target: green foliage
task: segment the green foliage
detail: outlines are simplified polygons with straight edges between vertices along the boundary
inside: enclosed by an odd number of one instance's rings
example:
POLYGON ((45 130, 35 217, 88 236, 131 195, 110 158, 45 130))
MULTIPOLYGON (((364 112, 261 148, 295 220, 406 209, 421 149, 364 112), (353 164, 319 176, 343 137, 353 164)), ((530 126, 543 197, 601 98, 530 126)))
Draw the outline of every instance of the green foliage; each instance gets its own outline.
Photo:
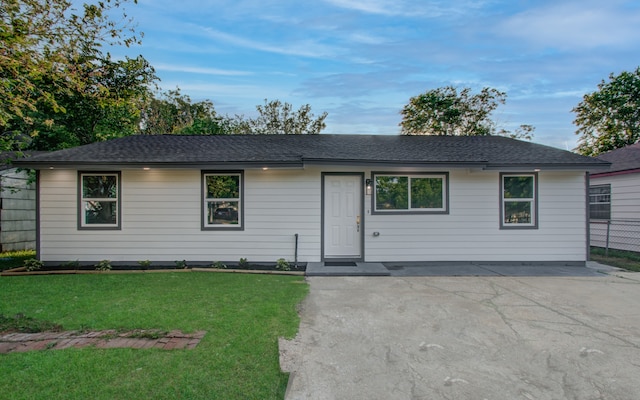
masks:
POLYGON ((188 264, 187 264, 186 260, 177 260, 176 262, 175 260, 176 268, 181 269, 186 269, 188 268, 188 264))
POLYGON ((323 112, 317 119, 312 112, 309 104, 302 105, 297 111, 293 111, 293 106, 287 102, 283 103, 279 100, 270 100, 264 99, 264 105, 255 106, 259 114, 255 119, 245 119, 241 116, 237 116, 228 123, 232 133, 251 134, 318 134, 326 128, 325 120, 328 114, 327 112, 323 112))
POLYGON ((248 269, 249 267, 249 263, 247 259, 248 258, 240 258, 239 262, 238 264, 239 268, 244 269, 248 269))
POLYGON ((291 269, 290 264, 287 260, 283 258, 279 258, 276 262, 276 269, 280 271, 290 271, 291 269))
POLYGON ((207 198, 218 199, 231 199, 240 197, 240 176, 236 174, 230 175, 206 175, 207 198))
POLYGON ((23 264, 23 265, 26 269, 26 271, 30 272, 39 270, 44 266, 43 262, 37 259, 33 258, 27 260, 25 260, 23 264))
POLYGON ((4 252, 0 253, 0 271, 11 269, 23 266, 24 261, 35 257, 36 255, 35 251, 31 250, 21 250, 17 251, 4 252))
POLYGON ((41 150, 53 150, 111 139, 136 133, 138 129, 141 104, 148 95, 148 87, 156 78, 154 70, 142 56, 135 59, 114 62, 108 59, 102 59, 93 63, 93 70, 89 72, 85 83, 89 86, 62 94, 56 94, 58 104, 64 107, 65 112, 56 112, 41 106, 33 115, 33 123, 29 126, 23 126, 22 130, 30 130, 33 141, 29 148, 41 150))
POLYGON ((444 207, 443 200, 443 186, 444 178, 439 177, 417 176, 394 176, 380 175, 376 177, 376 210, 402 210, 426 208, 436 209, 440 209, 444 207))
POLYGON ((227 267, 227 265, 220 261, 217 261, 212 264, 212 268, 219 269, 226 269, 227 267))
POLYGON ((503 129, 498 130, 496 124, 491 118, 492 112, 501 104, 506 104, 506 93, 492 88, 483 88, 479 94, 471 94, 471 88, 464 88, 459 91, 453 85, 430 90, 417 96, 410 98, 409 103, 402 108, 401 135, 446 135, 469 136, 499 135, 531 140, 534 127, 530 125, 522 125, 514 133, 503 129))
POLYGON ((138 263, 143 269, 147 269, 151 266, 152 262, 149 260, 140 260, 142 261, 138 261, 138 263))
POLYGON ((408 209, 408 177, 404 176, 376 176, 376 209, 408 209))
POLYGON ((443 179, 437 178, 426 178, 411 178, 411 208, 443 208, 443 179))
POLYGON ((140 133, 145 134, 225 134, 229 131, 222 118, 217 115, 212 102, 208 100, 193 102, 189 96, 181 94, 180 88, 162 93, 157 93, 145 103, 142 112, 140 133))
POLYGON ((110 271, 112 268, 110 260, 102 260, 97 264, 95 269, 98 271, 110 271))
POLYGON ((141 42, 124 10, 125 0, 110 0, 81 5, 67 0, 4 0, 0 17, 0 47, 3 51, 0 61, 0 99, 0 149, 7 150, 25 148, 51 150, 63 148, 119 136, 132 131, 136 125, 140 98, 145 96, 148 85, 157 79, 153 68, 141 57, 112 62, 110 55, 102 50, 102 46, 114 44, 128 46, 141 42), (123 14, 117 17, 117 11, 123 14))
POLYGON ((284 399, 289 375, 280 370, 278 363, 278 337, 294 338, 300 321, 295 307, 309 291, 302 277, 273 275, 194 273, 23 276, 0 279, 0 314, 13 315, 20 313, 60 324, 71 331, 89 327, 93 330, 114 329, 121 331, 157 329, 163 331, 180 330, 187 333, 203 330, 208 332, 195 349, 183 351, 164 351, 153 349, 101 349, 91 348, 14 353, 0 357, 0 391, 22 399, 152 399, 284 399))
POLYGON ((504 198, 533 198, 534 186, 534 176, 504 176, 504 198))
POLYGON ((48 331, 60 331, 63 329, 60 325, 47 321, 40 320, 28 317, 21 313, 19 313, 12 316, 7 316, 0 313, 0 332, 10 332, 33 333, 48 331))
POLYGON ((80 266, 80 262, 77 260, 72 260, 74 261, 69 261, 65 263, 61 264, 61 266, 65 268, 74 270, 79 268, 80 266))
POLYGON ((623 72, 618 75, 610 74, 608 82, 602 81, 595 92, 584 95, 583 100, 572 110, 576 115, 574 123, 578 128, 576 132, 580 137, 577 151, 583 155, 596 156, 602 153, 627 146, 640 141, 640 66, 634 72, 623 72))

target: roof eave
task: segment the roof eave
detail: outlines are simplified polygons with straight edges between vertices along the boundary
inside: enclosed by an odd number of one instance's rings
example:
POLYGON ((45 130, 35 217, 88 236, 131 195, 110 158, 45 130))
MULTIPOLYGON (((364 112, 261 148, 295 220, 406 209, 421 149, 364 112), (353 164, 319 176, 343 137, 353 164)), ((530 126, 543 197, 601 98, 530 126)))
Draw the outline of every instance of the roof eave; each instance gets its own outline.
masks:
POLYGON ((610 165, 603 165, 587 163, 523 163, 521 164, 489 164, 483 169, 488 170, 512 171, 516 172, 523 171, 551 170, 568 171, 581 171, 604 170, 608 169, 610 165))
POLYGON ((324 159, 307 159, 291 161, 218 161, 206 162, 202 161, 192 162, 158 162, 128 161, 124 162, 114 161, 81 161, 77 162, 63 161, 39 161, 27 159, 13 161, 16 167, 42 170, 47 169, 83 169, 87 170, 124 169, 143 169, 147 168, 160 169, 217 169, 221 170, 244 169, 262 169, 266 168, 279 169, 302 169, 308 165, 334 165, 353 166, 392 167, 441 168, 460 168, 490 170, 513 171, 559 170, 584 170, 609 172, 610 163, 524 163, 494 164, 482 161, 453 161, 383 160, 324 159))
POLYGON ((209 169, 227 170, 248 169, 261 169, 265 168, 278 169, 302 169, 305 165, 300 161, 247 161, 185 162, 116 162, 112 161, 100 162, 69 162, 53 161, 29 162, 26 159, 25 162, 21 162, 19 167, 41 170, 48 169, 82 169, 86 170, 111 169, 209 169))
POLYGON ((487 162, 481 161, 464 162, 456 161, 448 162, 444 161, 394 160, 364 160, 342 159, 307 158, 306 158, 303 160, 305 165, 333 165, 356 166, 377 166, 410 167, 447 168, 484 168, 487 162))
POLYGON ((610 176, 625 175, 629 174, 640 173, 640 168, 631 168, 633 169, 615 170, 606 170, 602 172, 599 172, 591 173, 591 177, 594 178, 606 177, 610 176))

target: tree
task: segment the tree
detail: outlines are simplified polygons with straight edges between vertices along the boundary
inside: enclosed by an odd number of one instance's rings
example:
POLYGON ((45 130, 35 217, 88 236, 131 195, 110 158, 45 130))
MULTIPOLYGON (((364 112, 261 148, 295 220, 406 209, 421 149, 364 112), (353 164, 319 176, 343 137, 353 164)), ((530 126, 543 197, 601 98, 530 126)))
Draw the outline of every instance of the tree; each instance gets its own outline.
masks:
POLYGON ((492 135, 499 135, 520 138, 531 139, 534 127, 530 125, 522 125, 514 133, 504 129, 498 130, 496 124, 491 118, 492 112, 501 104, 506 104, 506 93, 490 88, 483 88, 479 94, 472 94, 470 88, 464 88, 458 93, 458 89, 452 86, 448 86, 427 91, 417 96, 410 98, 409 103, 402 108, 401 135, 455 135, 459 136, 492 135))
POLYGON ((236 116, 236 120, 232 122, 232 124, 237 133, 260 134, 319 134, 322 130, 326 128, 325 120, 328 114, 327 112, 323 112, 317 119, 311 111, 311 107, 308 103, 302 106, 296 111, 293 111, 293 106, 287 102, 283 103, 278 100, 269 101, 265 98, 265 104, 256 106, 259 115, 257 118, 246 120, 242 117, 236 116))
MULTIPOLYGON (((84 4, 81 10, 75 9, 71 0, 1 0, 0 17, 0 115, 0 144, 6 149, 15 148, 21 144, 16 138, 26 136, 37 136, 43 128, 47 128, 50 137, 56 133, 67 134, 71 133, 59 125, 60 115, 66 113, 70 104, 69 99, 77 100, 76 95, 81 95, 82 100, 91 100, 104 106, 121 106, 124 97, 115 95, 107 85, 109 79, 108 74, 117 70, 111 61, 108 53, 104 54, 101 47, 105 44, 133 45, 141 40, 130 26, 131 20, 124 14, 123 5, 129 0, 104 0, 91 4, 84 4), (117 9, 123 10, 122 19, 115 20, 111 19, 117 9), (116 98, 114 102, 107 104, 103 100, 116 98)), ((57 142, 65 143, 66 139, 57 142)))
POLYGON ((610 73, 609 82, 602 81, 598 86, 598 90, 592 93, 584 95, 583 99, 572 111, 577 114, 574 123, 578 128, 576 132, 580 137, 577 151, 584 155, 595 156, 602 153, 636 143, 640 140, 640 66, 634 72, 623 72, 616 76, 610 73))
POLYGON ((149 95, 148 87, 156 78, 154 70, 142 56, 132 59, 128 58, 120 61, 112 61, 108 59, 101 59, 94 62, 92 70, 86 72, 85 85, 80 89, 68 90, 56 94, 56 103, 64 108, 65 112, 57 112, 43 104, 39 104, 38 110, 28 114, 31 118, 30 126, 24 126, 24 130, 30 130, 33 141, 29 148, 40 150, 53 150, 91 143, 129 135, 137 133, 140 119, 140 110, 144 101, 149 95))
POLYGON ((212 102, 208 100, 193 103, 189 96, 181 94, 180 88, 153 96, 145 105, 142 114, 140 133, 146 134, 229 134, 229 129, 223 118, 218 116, 212 102))

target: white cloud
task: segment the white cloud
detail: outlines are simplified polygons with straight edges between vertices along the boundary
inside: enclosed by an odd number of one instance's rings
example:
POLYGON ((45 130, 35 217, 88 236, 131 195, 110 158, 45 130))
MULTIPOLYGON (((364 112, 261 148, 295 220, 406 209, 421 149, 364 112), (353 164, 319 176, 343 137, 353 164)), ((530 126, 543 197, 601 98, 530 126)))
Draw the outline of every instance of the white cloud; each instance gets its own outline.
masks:
POLYGON ((487 1, 470 0, 468 1, 458 1, 452 2, 449 0, 436 1, 432 0, 428 2, 399 0, 323 0, 327 3, 340 8, 358 11, 365 13, 387 16, 420 17, 438 18, 445 17, 452 17, 474 13, 482 9, 486 6, 487 1))
POLYGON ((359 11, 367 13, 393 16, 394 15, 405 15, 406 11, 402 9, 402 2, 395 0, 324 0, 327 2, 337 7, 359 11))
POLYGON ((212 68, 208 68, 188 66, 177 65, 163 64, 158 64, 154 65, 155 70, 174 72, 178 72, 198 74, 212 75, 225 76, 242 76, 251 75, 254 73, 247 71, 231 70, 227 70, 212 68))
POLYGON ((373 35, 367 33, 357 32, 353 32, 348 37, 350 41, 360 44, 369 45, 377 45, 387 43, 389 40, 385 37, 373 35))
POLYGON ((519 38, 536 46, 544 48, 553 48, 567 50, 579 50, 602 47, 610 47, 626 46, 631 43, 636 43, 640 38, 640 9, 626 9, 618 7, 610 7, 610 3, 600 2, 594 3, 572 2, 568 4, 552 5, 547 7, 528 10, 517 14, 497 25, 496 29, 499 35, 509 36, 519 38))
POLYGON ((335 57, 341 51, 333 46, 327 46, 312 40, 305 40, 293 42, 280 43, 276 45, 254 40, 223 32, 207 27, 202 27, 202 30, 211 38, 233 45, 261 51, 279 54, 289 55, 313 58, 335 57))

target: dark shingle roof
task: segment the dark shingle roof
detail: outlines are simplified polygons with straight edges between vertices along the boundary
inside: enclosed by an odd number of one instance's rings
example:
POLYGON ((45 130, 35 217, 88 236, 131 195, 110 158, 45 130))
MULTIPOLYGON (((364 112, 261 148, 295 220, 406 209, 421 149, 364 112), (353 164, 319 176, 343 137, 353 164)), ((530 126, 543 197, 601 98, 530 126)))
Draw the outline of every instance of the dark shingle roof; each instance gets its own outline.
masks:
POLYGON ((608 165, 604 162, 547 146, 496 136, 427 136, 373 135, 229 135, 207 136, 165 135, 137 135, 58 151, 32 157, 18 163, 35 168, 45 168, 53 166, 95 167, 102 166, 168 166, 180 167, 213 165, 218 166, 301 166, 306 163, 410 165, 450 165, 487 168, 496 167, 544 167, 589 169, 608 165))
POLYGON ((2 151, 0 154, 0 170, 5 170, 15 168, 17 167, 13 163, 15 160, 30 157, 35 155, 47 153, 43 151, 26 151, 22 152, 18 151, 2 151))
POLYGON ((605 173, 624 171, 636 169, 640 169, 640 142, 626 147, 607 152, 598 156, 597 159, 609 162, 611 163, 611 167, 605 173))

